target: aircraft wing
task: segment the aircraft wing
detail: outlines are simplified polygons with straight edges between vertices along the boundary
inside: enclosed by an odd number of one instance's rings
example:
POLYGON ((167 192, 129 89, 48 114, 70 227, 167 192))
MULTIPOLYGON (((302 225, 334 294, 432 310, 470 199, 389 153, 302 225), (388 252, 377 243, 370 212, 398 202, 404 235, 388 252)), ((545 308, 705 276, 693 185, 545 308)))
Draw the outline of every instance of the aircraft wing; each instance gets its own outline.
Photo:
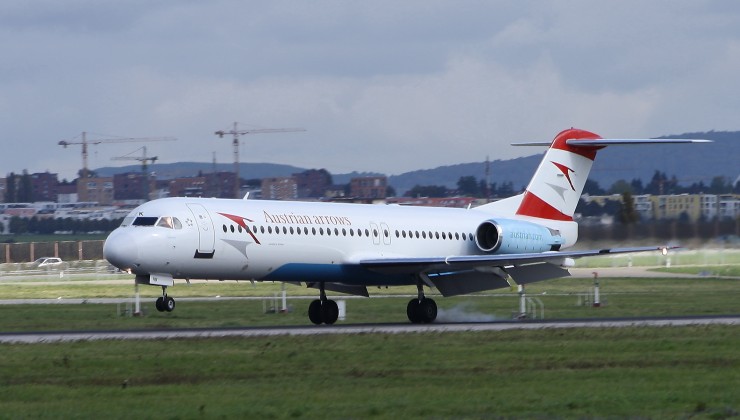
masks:
POLYGON ((646 247, 610 248, 594 250, 566 251, 561 251, 537 253, 507 254, 476 255, 439 257, 385 258, 360 260, 360 265, 368 269, 378 272, 390 274, 417 273, 425 271, 470 269, 482 267, 501 267, 546 262, 559 264, 566 258, 574 258, 625 253, 656 251, 672 249, 664 246, 646 247))
POLYGON ((385 274, 417 274, 430 286, 435 286, 445 297, 510 286, 515 283, 523 284, 571 275, 566 268, 566 259, 570 259, 593 256, 652 251, 665 251, 670 248, 663 246, 645 247, 611 248, 591 250, 513 254, 472 255, 440 257, 384 258, 361 260, 359 264, 366 269, 385 274))

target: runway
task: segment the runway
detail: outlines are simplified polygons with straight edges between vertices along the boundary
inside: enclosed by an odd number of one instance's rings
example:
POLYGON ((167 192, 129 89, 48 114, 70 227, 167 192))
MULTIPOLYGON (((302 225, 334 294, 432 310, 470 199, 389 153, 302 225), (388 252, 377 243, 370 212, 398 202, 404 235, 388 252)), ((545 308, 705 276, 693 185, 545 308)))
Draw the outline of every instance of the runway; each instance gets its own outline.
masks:
POLYGON ((267 327, 220 328, 188 329, 106 331, 19 332, 15 333, 0 333, 0 344, 23 343, 27 344, 105 340, 147 340, 240 337, 295 336, 347 334, 398 334, 421 333, 450 333, 515 330, 591 328, 658 327, 673 327, 707 325, 740 325, 740 314, 727 316, 683 317, 596 319, 533 321, 525 320, 478 323, 389 324, 373 324, 267 327))

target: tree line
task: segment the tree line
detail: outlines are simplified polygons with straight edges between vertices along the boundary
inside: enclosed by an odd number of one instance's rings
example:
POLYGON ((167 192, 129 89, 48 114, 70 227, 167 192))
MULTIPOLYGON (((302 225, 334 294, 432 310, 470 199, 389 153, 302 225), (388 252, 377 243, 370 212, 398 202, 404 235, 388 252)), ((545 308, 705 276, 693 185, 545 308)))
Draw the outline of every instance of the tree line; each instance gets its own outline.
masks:
MULTIPOLYGON (((679 185, 679 179, 674 175, 669 177, 666 173, 656 170, 650 181, 646 184, 640 179, 635 178, 630 181, 622 180, 617 181, 607 188, 603 188, 594 180, 586 180, 583 193, 590 195, 607 195, 629 193, 633 195, 640 195, 644 194, 657 195, 684 194, 724 194, 733 193, 740 194, 740 182, 736 183, 724 176, 714 176, 708 184, 700 179, 687 186, 679 185)), ((457 182, 457 188, 450 189, 443 185, 416 185, 405 193, 405 196, 414 197, 422 196, 427 197, 437 197, 466 196, 478 198, 503 198, 511 196, 522 191, 515 189, 512 182, 493 183, 489 185, 484 179, 479 179, 474 176, 461 176, 457 182)))

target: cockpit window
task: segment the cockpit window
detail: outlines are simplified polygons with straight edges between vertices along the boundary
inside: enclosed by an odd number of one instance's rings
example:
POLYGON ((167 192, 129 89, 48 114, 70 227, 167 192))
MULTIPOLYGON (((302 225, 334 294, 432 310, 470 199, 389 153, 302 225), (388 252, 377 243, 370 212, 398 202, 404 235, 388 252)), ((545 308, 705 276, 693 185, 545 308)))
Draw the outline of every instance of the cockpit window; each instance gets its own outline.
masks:
POLYGON ((158 217, 136 217, 131 225, 136 226, 153 226, 157 223, 158 217))
POLYGON ((175 217, 171 217, 167 216, 159 219, 159 222, 156 223, 156 226, 161 227, 163 227, 171 229, 182 229, 182 225, 180 221, 175 217))
POLYGON ((131 225, 135 218, 133 217, 125 217, 122 222, 120 226, 121 227, 126 227, 131 225))

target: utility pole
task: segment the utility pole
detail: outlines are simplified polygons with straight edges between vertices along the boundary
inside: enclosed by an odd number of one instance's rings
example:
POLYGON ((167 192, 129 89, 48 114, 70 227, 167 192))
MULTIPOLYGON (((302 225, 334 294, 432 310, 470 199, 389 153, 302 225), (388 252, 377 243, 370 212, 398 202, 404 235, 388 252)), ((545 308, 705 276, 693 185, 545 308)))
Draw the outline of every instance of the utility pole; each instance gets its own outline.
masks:
POLYGON ((234 122, 233 129, 228 131, 220 130, 215 132, 215 134, 222 138, 226 135, 233 135, 234 162, 235 184, 234 198, 240 198, 240 185, 239 162, 239 135, 287 132, 297 132, 306 131, 305 129, 299 128, 288 128, 266 129, 258 129, 238 130, 238 122, 234 122))

